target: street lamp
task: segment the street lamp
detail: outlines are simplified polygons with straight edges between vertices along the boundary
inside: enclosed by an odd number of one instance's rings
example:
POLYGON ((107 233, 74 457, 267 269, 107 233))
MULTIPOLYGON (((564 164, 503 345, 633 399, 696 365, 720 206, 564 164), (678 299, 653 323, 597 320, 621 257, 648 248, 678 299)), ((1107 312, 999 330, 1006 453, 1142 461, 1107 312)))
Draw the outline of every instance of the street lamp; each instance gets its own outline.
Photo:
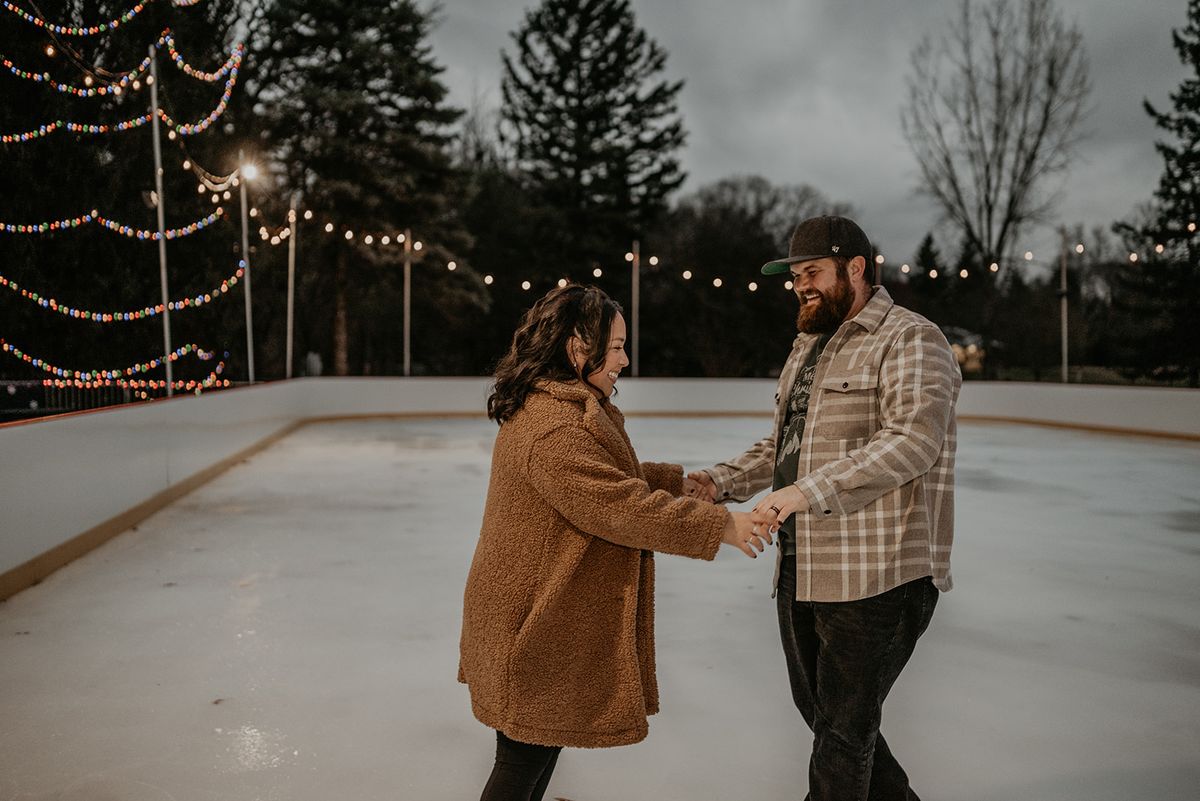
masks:
POLYGON ((239 151, 238 179, 241 208, 242 236, 242 260, 244 264, 245 306, 247 349, 248 383, 252 385, 255 381, 253 341, 251 299, 251 264, 249 247, 248 230, 247 183, 257 178, 260 170, 253 162, 245 162, 243 152, 239 151))

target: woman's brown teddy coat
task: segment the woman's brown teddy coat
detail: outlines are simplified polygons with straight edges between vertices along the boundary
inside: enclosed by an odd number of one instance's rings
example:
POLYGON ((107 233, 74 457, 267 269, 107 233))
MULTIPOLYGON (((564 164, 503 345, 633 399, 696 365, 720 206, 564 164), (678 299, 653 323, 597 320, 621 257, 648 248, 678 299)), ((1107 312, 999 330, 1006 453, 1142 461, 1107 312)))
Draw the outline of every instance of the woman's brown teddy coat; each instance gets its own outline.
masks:
POLYGON ((458 678, 469 685, 474 714, 480 721, 518 741, 552 746, 603 747, 636 743, 647 735, 647 716, 658 711, 653 622, 654 583, 653 550, 709 560, 716 554, 729 513, 722 507, 681 497, 682 469, 679 465, 639 463, 624 429, 623 415, 610 403, 602 402, 581 382, 541 382, 519 412, 501 426, 494 447, 491 475, 482 528, 466 586, 458 678))

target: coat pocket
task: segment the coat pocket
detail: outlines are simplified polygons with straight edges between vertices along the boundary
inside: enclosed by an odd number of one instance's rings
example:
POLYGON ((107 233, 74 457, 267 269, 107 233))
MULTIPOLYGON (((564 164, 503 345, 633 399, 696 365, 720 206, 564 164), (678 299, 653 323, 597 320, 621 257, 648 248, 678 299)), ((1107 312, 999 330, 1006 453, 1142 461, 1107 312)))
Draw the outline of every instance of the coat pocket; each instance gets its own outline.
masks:
POLYGON ((819 384, 820 397, 814 421, 816 437, 827 440, 843 440, 868 438, 877 429, 878 411, 878 373, 869 373, 826 375, 819 384))

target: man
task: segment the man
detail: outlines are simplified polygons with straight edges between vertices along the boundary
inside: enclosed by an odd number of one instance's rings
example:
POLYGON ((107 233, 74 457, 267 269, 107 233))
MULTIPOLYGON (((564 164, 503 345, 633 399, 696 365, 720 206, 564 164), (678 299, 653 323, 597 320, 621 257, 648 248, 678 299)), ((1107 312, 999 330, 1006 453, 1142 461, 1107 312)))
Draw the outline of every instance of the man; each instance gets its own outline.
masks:
POLYGON ((769 485, 774 490, 755 506, 752 518, 759 530, 778 531, 780 554, 775 580, 779 625, 794 701, 815 736, 809 771, 810 801, 898 801, 918 799, 879 730, 882 703, 930 621, 939 592, 951 589, 949 558, 952 538, 955 407, 962 377, 949 344, 934 323, 895 304, 884 287, 874 285, 875 264, 869 239, 853 221, 840 217, 819 217, 803 221, 792 234, 788 257, 763 265, 762 274, 790 273, 799 306, 797 338, 779 380, 773 432, 736 458, 690 475, 714 501, 745 500, 769 485))

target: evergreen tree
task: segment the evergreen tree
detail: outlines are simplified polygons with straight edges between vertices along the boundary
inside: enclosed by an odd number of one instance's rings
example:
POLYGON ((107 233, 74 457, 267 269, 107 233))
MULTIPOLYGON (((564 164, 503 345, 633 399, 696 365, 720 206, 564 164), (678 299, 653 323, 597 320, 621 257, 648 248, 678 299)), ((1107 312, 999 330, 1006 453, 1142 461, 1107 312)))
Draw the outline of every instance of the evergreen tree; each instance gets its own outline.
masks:
POLYGON ((683 198, 658 231, 650 233, 643 251, 641 329, 644 337, 640 352, 642 374, 663 376, 748 377, 777 375, 795 337, 796 299, 785 287, 787 276, 762 276, 759 267, 786 252, 791 232, 799 221, 820 214, 852 214, 848 204, 832 202, 811 186, 775 186, 760 176, 725 178, 683 198), (651 252, 661 258, 658 266, 647 266, 651 252))
MULTIPOLYGON (((477 320, 468 350, 469 373, 490 374, 507 349, 522 313, 562 276, 551 272, 549 262, 539 271, 531 264, 530 253, 536 253, 541 232, 561 227, 561 218, 552 207, 540 204, 503 158, 495 132, 479 109, 472 109, 465 120, 460 137, 459 167, 466 178, 462 214, 464 222, 472 233, 472 245, 468 252, 470 263, 489 283, 491 306, 488 315, 477 320), (528 280, 530 289, 523 289, 523 282, 528 280), (541 275, 535 287, 534 279, 540 271, 541 275)), ((589 280, 580 272, 572 278, 578 281, 589 280)))
POLYGON ((426 246, 416 255, 412 283, 412 372, 460 372, 471 323, 486 309, 487 297, 480 277, 460 262, 470 242, 451 198, 458 194, 459 180, 451 161, 452 126, 462 112, 445 104, 447 91, 427 40, 432 16, 410 0, 270 0, 263 15, 255 81, 263 146, 281 180, 280 195, 300 191, 303 203, 335 229, 328 235, 322 226, 308 226, 306 268, 298 303, 305 309, 306 329, 298 332, 298 354, 309 348, 321 353, 336 374, 398 372, 402 365, 402 245, 377 245, 383 233, 393 238, 406 227, 426 246), (445 267, 451 259, 461 263, 452 274, 445 267), (376 244, 365 244, 365 233, 373 233, 376 244))
POLYGON ((998 317, 1009 322, 998 331, 998 337, 989 343, 987 361, 993 376, 1011 379, 1039 380, 1050 375, 1050 371, 1057 365, 1059 356, 1059 328, 1057 322, 1057 304, 1052 285, 1054 281, 1050 277, 1027 276, 1019 269, 1005 270, 1002 280, 1002 295, 997 309, 998 317))
POLYGON ((897 295, 896 300, 928 318, 935 323, 943 323, 944 298, 948 285, 945 279, 946 271, 932 233, 928 232, 921 242, 908 275, 903 300, 897 295))
POLYGON ((661 79, 667 53, 637 25, 629 0, 542 0, 512 36, 517 48, 516 54, 503 53, 502 132, 511 146, 519 173, 537 190, 540 200, 564 214, 565 228, 546 232, 537 249, 558 268, 590 268, 593 262, 611 259, 614 249, 621 252, 666 210, 667 196, 685 180, 675 155, 686 139, 675 101, 683 83, 661 79))
POLYGON ((1118 223, 1115 228, 1137 260, 1128 262, 1125 270, 1117 277, 1113 301, 1124 321, 1124 336, 1136 352, 1142 375, 1200 386, 1200 348, 1194 335, 1194 318, 1200 299, 1200 248, 1195 241, 1200 220, 1200 0, 1189 0, 1185 27, 1173 31, 1173 42, 1182 62, 1194 71, 1171 95, 1173 110, 1160 110, 1146 100, 1145 109, 1169 140, 1155 143, 1165 165, 1152 207, 1143 221, 1118 223))

